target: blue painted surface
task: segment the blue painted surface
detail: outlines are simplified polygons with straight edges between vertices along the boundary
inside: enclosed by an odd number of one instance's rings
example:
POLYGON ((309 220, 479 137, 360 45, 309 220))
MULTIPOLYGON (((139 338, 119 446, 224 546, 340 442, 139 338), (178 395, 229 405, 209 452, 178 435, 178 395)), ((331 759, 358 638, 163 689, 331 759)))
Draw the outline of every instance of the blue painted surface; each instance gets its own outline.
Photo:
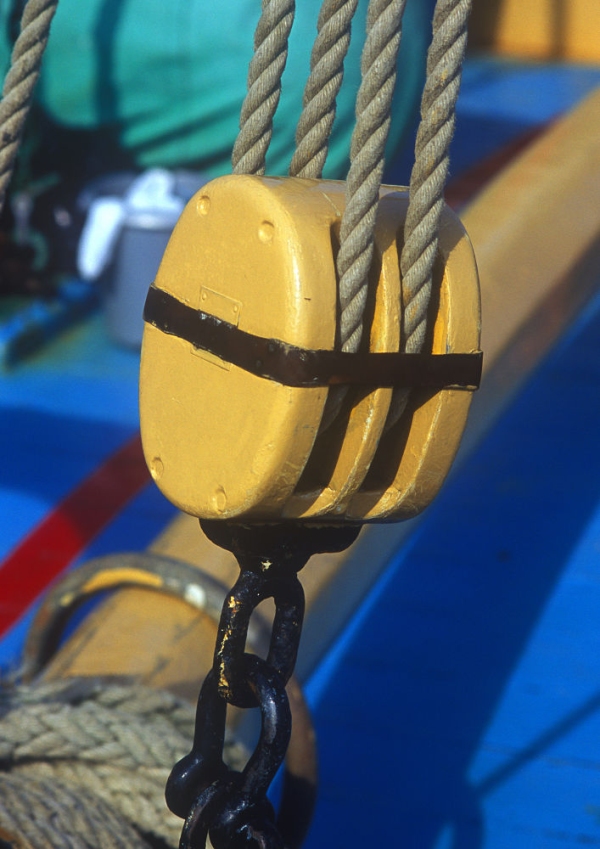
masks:
POLYGON ((80 280, 72 279, 64 282, 59 286, 56 294, 47 298, 36 298, 0 325, 0 366, 11 367, 33 351, 42 347, 49 341, 97 308, 99 304, 99 297, 96 287, 80 280))
POLYGON ((315 712, 321 754, 322 782, 320 805, 308 847, 328 846, 401 845, 423 849, 535 849, 554 846, 600 845, 600 633, 596 626, 600 608, 600 451, 597 438, 600 407, 600 299, 599 295, 433 506, 409 544, 396 558, 348 629, 310 682, 308 693, 315 712))
POLYGON ((456 131, 451 150, 451 178, 459 175, 475 162, 493 153, 516 137, 537 126, 543 125, 567 111, 600 84, 600 66, 529 63, 523 66, 506 60, 481 56, 465 64, 457 114, 456 131))
MULTIPOLYGON (((0 540, 0 560, 6 556, 48 513, 63 498, 112 454, 137 433, 139 425, 138 396, 139 352, 116 347, 108 338, 102 315, 96 315, 51 342, 47 347, 0 374, 0 438, 5 449, 0 476, 0 514, 2 521, 0 540)), ((176 510, 150 483, 92 542, 72 566, 98 555, 145 549, 176 515, 176 510)), ((0 667, 11 668, 17 663, 32 614, 30 610, 0 641, 0 667)))
MULTIPOLYGON (((458 177, 472 165, 500 150, 503 146, 536 127, 544 125, 570 109, 600 84, 600 66, 531 63, 523 64, 488 56, 473 56, 465 64, 457 109, 456 128, 450 154, 450 179, 458 177)), ((386 178, 391 184, 408 185, 414 152, 414 140, 399 159, 387 168, 386 178)))

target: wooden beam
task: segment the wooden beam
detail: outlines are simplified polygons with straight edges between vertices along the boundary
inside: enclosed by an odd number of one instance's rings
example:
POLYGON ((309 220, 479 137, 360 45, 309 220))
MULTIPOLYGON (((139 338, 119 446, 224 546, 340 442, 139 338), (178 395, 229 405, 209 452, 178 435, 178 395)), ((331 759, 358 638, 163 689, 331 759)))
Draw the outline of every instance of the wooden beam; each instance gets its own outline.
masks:
POLYGON ((475 0, 470 29, 470 43, 475 47, 489 49, 514 57, 554 60, 558 59, 583 62, 597 62, 600 58, 600 43, 598 37, 600 30, 600 4, 595 0, 475 0))

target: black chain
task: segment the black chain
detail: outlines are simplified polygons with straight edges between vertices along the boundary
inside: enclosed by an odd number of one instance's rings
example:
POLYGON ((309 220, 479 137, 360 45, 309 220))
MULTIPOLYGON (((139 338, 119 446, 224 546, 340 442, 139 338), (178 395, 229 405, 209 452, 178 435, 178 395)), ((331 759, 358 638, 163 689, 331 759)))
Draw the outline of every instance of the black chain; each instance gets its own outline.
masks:
MULTIPOLYGON (((167 803, 172 812, 185 820, 179 849, 204 849, 208 833, 215 849, 239 849, 255 846, 261 849, 292 849, 299 846, 307 826, 287 816, 278 820, 266 793, 285 756, 291 732, 291 714, 285 687, 293 672, 299 645, 304 609, 304 592, 296 574, 314 553, 344 550, 357 538, 360 527, 307 527, 298 525, 246 526, 204 521, 200 523, 209 539, 234 553, 240 566, 240 576, 223 604, 213 665, 203 684, 198 701, 194 739, 191 752, 176 764, 168 780, 166 792, 167 803), (260 737, 254 751, 242 773, 228 768, 223 760, 227 704, 243 708, 260 707, 262 721, 260 737), (274 598, 275 614, 267 658, 263 659, 246 652, 246 642, 251 615, 258 605, 267 598, 274 598)), ((284 807, 289 813, 290 805, 288 799, 284 807)))

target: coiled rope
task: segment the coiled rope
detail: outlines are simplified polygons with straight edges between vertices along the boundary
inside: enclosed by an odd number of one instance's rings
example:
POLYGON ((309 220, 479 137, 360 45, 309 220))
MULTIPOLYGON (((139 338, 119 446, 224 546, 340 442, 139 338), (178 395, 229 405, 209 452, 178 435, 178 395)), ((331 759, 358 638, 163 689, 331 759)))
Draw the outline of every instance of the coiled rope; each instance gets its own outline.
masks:
MULTIPOLYGON (((172 765, 187 752, 194 732, 195 708, 170 693, 147 688, 138 683, 89 678, 45 682, 37 677, 55 652, 62 633, 75 609, 101 591, 136 586, 182 599, 197 610, 217 619, 227 589, 186 563, 148 553, 114 555, 93 560, 66 575, 49 591, 38 609, 27 638, 19 678, 28 682, 15 686, 3 681, 0 688, 0 848, 30 846, 34 849, 114 849, 124 846, 162 848, 178 846, 181 821, 167 810, 163 791, 172 765), (34 804, 38 796, 45 802, 34 804)), ((228 739, 224 757, 233 770, 242 768, 248 756, 244 748, 228 739)), ((250 636, 261 651, 267 641, 268 628, 258 620, 250 636)), ((294 702, 301 720, 307 718, 301 697, 294 702)))
POLYGON ((10 68, 5 78, 0 106, 0 210, 2 209, 8 184, 12 174, 17 153, 32 99, 33 91, 39 76, 42 58, 48 38, 51 24, 57 5, 58 0, 28 0, 23 11, 20 33, 13 48, 10 68))
MULTIPOLYGON (((0 848, 68 849, 117 849, 122 846, 161 849, 178 846, 181 822, 167 810, 163 791, 171 768, 188 750, 194 732, 195 712, 192 706, 170 694, 127 682, 88 678, 47 682, 37 677, 18 686, 0 682, 0 848), (45 803, 34 804, 39 795, 45 803)), ((27 638, 19 678, 27 681, 40 674, 55 652, 73 611, 100 592, 134 586, 185 600, 190 606, 217 621, 227 592, 222 585, 189 564, 146 552, 100 557, 66 574, 46 595, 36 613, 27 638)), ((316 762, 312 721, 298 685, 292 678, 288 686, 293 725, 280 804, 295 835, 303 834, 311 813, 316 783, 316 762), (299 781, 306 793, 300 806, 293 790, 299 781)), ((261 655, 267 654, 271 629, 257 616, 248 631, 249 645, 261 655)), ((223 756, 228 767, 240 772, 249 757, 244 747, 227 737, 223 756)))
MULTIPOLYGON (((0 692, 0 832, 13 833, 39 849, 46 847, 88 847, 92 849, 136 846, 177 846, 182 822, 167 810, 164 800, 164 787, 172 764, 186 752, 193 734, 195 712, 192 706, 169 693, 133 684, 117 684, 95 679, 80 678, 12 687, 0 692)), ((247 755, 242 747, 228 740, 227 757, 234 769, 242 767, 247 755)))

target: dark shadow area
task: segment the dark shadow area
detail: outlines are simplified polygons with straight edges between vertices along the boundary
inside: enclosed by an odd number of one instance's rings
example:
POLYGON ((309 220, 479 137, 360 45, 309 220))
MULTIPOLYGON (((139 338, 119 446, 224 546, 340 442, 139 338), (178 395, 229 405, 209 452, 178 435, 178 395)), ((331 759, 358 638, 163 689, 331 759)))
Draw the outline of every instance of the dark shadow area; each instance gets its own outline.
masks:
POLYGON ((321 767, 321 799, 308 847, 331 846, 400 845, 432 849, 446 826, 453 832, 453 849, 479 849, 483 844, 484 827, 478 794, 498 784, 596 708, 597 697, 543 735, 476 789, 468 785, 468 768, 520 658, 566 564, 600 498, 600 456, 597 427, 600 374, 600 311, 597 298, 591 321, 579 325, 547 359, 468 462, 454 478, 423 521, 412 544, 386 575, 373 607, 346 638, 343 656, 316 711, 321 767))
POLYGON ((493 45, 496 31, 499 23, 502 4, 504 0, 475 0, 473 6, 469 23, 469 44, 477 48, 488 49, 493 45))

